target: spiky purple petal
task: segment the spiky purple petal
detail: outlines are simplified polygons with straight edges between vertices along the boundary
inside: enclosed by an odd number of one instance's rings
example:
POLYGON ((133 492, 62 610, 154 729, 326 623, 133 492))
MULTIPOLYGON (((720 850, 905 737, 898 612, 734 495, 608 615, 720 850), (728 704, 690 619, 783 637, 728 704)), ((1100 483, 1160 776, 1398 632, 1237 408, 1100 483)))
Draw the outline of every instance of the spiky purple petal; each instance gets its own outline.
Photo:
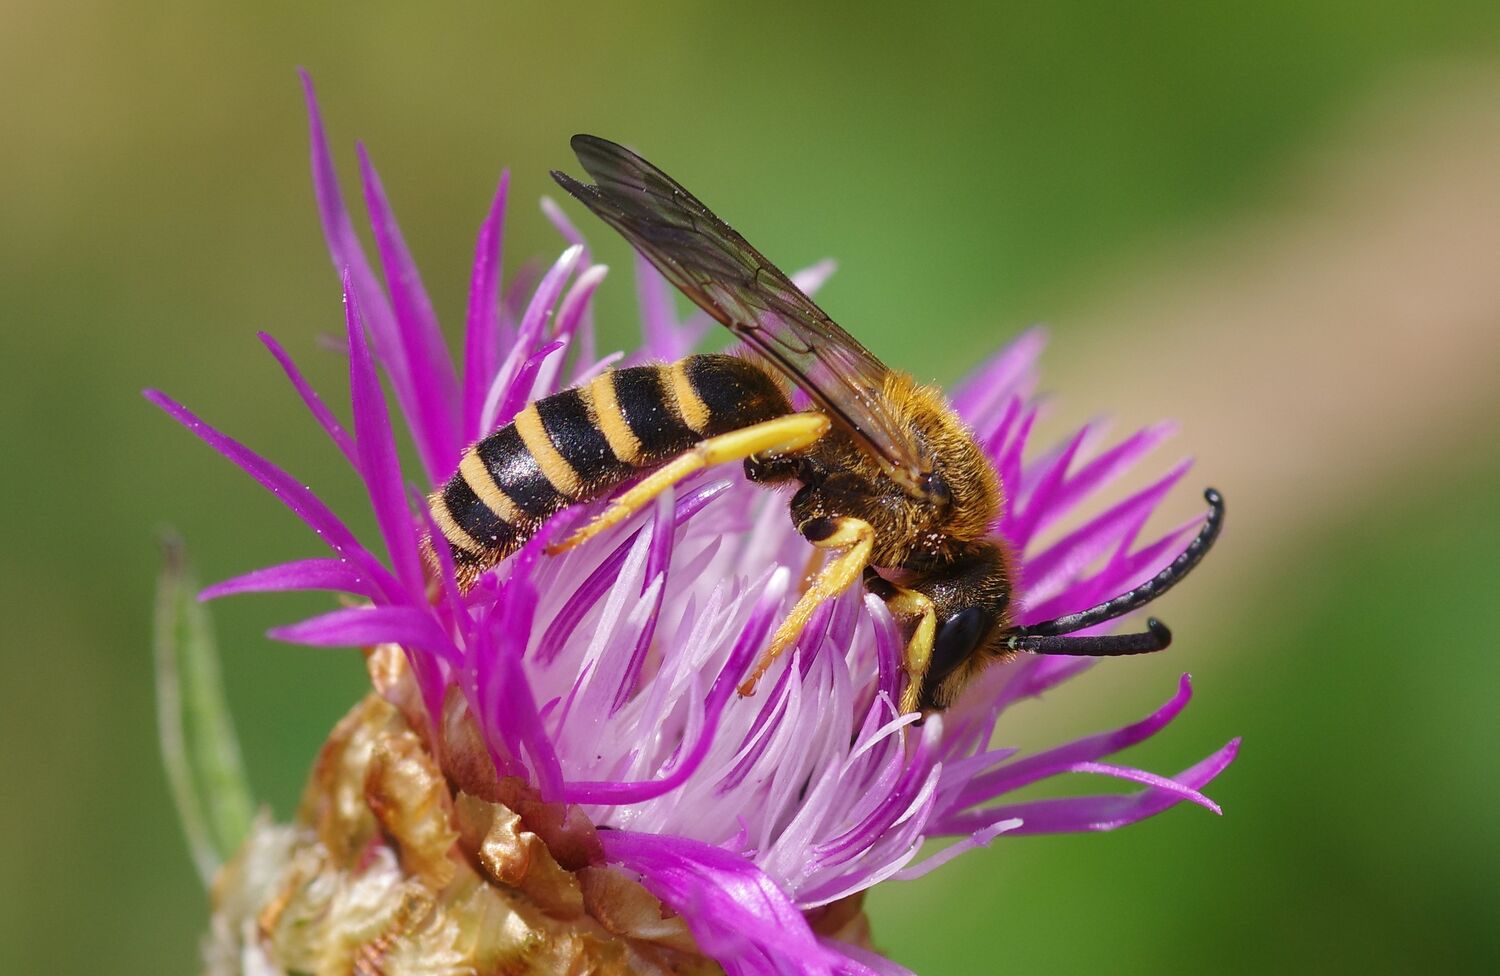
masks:
POLYGON ((373 600, 380 599, 382 594, 356 569, 345 560, 325 558, 317 558, 280 564, 252 571, 204 588, 199 595, 200 599, 207 600, 245 593, 308 590, 323 590, 340 591, 373 600))
POLYGON ((344 295, 349 359, 350 388, 360 474, 368 490, 378 525, 397 575, 408 592, 420 591, 423 585, 422 573, 411 513, 407 506, 401 471, 383 392, 366 344, 360 310, 349 278, 346 274, 344 295))
POLYGON ((576 266, 583 250, 576 245, 566 250, 542 278, 522 316, 512 348, 496 372, 481 414, 480 429, 487 432, 508 421, 530 397, 530 384, 517 384, 515 380, 525 365, 535 354, 545 324, 562 291, 564 283, 576 266))
MULTIPOLYGON (((1114 830, 1157 814, 1180 802, 1181 796, 1175 792, 1157 789, 1149 789, 1135 793, 1042 800, 996 807, 984 812, 986 818, 1017 818, 1023 822, 1010 833, 1018 836, 1032 834, 1114 830)), ((1238 751, 1240 740, 1236 738, 1203 760, 1171 778, 1180 786, 1196 790, 1205 785, 1232 762, 1238 751)), ((957 818, 943 825, 960 831, 967 829, 966 818, 957 818)))
POLYGON ((349 529, 311 491, 278 467, 206 423, 186 408, 159 391, 147 390, 144 395, 207 444, 242 469, 286 506, 322 539, 337 556, 355 562, 385 593, 398 590, 396 582, 359 542, 349 529))
POLYGON ((400 354, 413 387, 415 406, 413 433, 428 469, 429 480, 438 481, 457 463, 462 444, 459 429, 459 394, 457 377, 445 347, 434 310, 393 215, 382 184, 363 145, 357 147, 363 186, 377 248, 382 262, 398 331, 400 354))
POLYGON ((460 655, 451 640, 431 615, 410 607, 387 606, 383 607, 359 607, 336 610, 302 622, 274 628, 269 632, 272 637, 286 642, 329 647, 359 647, 385 643, 392 643, 433 653, 447 660, 456 661, 460 655))
POLYGON ((291 358, 274 338, 266 332, 259 332, 258 337, 278 362, 299 396, 327 435, 357 470, 358 466, 353 440, 323 402, 320 396, 305 379, 291 358))
POLYGON ((486 393, 499 361, 501 260, 509 182, 509 170, 502 172, 489 211, 478 232, 472 269, 466 321, 463 390, 463 434, 467 439, 480 436, 480 417, 486 393))

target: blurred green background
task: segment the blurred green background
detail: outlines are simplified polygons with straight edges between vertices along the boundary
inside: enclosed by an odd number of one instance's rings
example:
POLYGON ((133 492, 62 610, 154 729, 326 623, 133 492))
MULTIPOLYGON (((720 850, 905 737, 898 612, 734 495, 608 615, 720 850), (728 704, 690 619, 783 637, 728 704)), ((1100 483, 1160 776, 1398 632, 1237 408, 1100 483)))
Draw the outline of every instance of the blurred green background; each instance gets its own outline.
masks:
MULTIPOLYGON (((340 329, 338 292, 312 206, 296 65, 313 71, 349 190, 354 139, 369 145, 450 335, 460 323, 472 238, 502 165, 514 172, 506 265, 559 245, 535 206, 574 131, 596 131, 643 147, 786 266, 840 258, 824 304, 886 359, 945 382, 1032 320, 1054 324, 1045 377, 1067 424, 1111 410, 1133 421, 1167 411, 1186 423, 1178 444, 1229 497, 1231 529, 1197 585, 1175 593, 1163 612, 1180 634, 1170 655, 1117 664, 1014 714, 1005 738, 1030 746, 1123 723, 1155 707, 1190 667, 1199 697, 1177 725, 1130 757, 1167 772, 1242 734, 1242 757, 1211 789, 1227 816, 1183 808, 1118 834, 1002 841, 916 883, 883 887, 871 905, 878 942, 918 972, 1491 971, 1500 959, 1500 760, 1496 760, 1499 395, 1477 382, 1500 367, 1500 308, 1483 288, 1500 250, 1446 235, 1405 181, 1500 183, 1500 165, 1445 170, 1423 121, 1451 112, 1460 148, 1492 135, 1500 109, 1500 8, 1493 3, 1264 3, 1230 13, 1195 3, 812 7, 801 4, 510 4, 504 6, 210 4, 10 4, 0 36, 0 312, 4 317, 0 421, 4 686, 0 878, 0 972, 191 973, 206 912, 160 772, 154 733, 149 625, 159 526, 181 530, 206 580, 314 552, 309 538, 275 503, 140 400, 139 389, 158 385, 298 474, 343 513, 364 513, 361 495, 252 337, 258 328, 277 334, 330 396, 344 387, 338 360, 316 352, 316 335, 340 329), (1379 254, 1411 197, 1410 246, 1443 270, 1476 267, 1473 302, 1451 312, 1417 261, 1338 272, 1345 250, 1308 246, 1308 220, 1379 254), (1255 304, 1261 269, 1346 316, 1298 322, 1255 304), (1370 143, 1405 161, 1385 183, 1361 170, 1370 143), (1413 299, 1323 303, 1326 282, 1413 299), (1363 331, 1370 320, 1415 324, 1388 344, 1363 331), (1153 332, 1185 308, 1224 310, 1153 332)), ((274 645, 261 632, 324 605, 280 597, 233 600, 215 608, 229 690, 256 792, 285 816, 322 736, 363 687, 358 657, 274 645)), ((623 246, 588 228, 615 271, 602 296, 607 339, 629 342, 634 308, 623 246)), ((1172 515, 1193 511, 1197 497, 1184 487, 1172 515)))

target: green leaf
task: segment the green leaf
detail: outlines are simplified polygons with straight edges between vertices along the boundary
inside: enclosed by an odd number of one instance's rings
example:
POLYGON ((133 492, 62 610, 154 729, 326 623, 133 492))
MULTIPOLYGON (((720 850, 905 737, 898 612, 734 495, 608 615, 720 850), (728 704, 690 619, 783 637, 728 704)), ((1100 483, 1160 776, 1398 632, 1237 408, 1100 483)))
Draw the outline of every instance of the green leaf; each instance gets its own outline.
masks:
POLYGON ((158 583, 155 620, 155 656, 159 738, 168 781, 186 834, 192 858, 205 885, 211 883, 221 864, 237 849, 247 835, 253 816, 253 805, 221 679, 217 647, 207 609, 196 598, 197 585, 189 569, 181 540, 172 534, 162 538, 164 565, 158 583))

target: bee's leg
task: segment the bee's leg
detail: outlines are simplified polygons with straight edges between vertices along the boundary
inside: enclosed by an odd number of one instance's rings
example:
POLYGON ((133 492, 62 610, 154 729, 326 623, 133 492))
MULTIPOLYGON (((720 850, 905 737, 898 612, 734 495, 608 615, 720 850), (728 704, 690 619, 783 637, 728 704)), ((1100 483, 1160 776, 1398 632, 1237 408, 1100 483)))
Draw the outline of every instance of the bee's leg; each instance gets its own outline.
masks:
POLYGON ((807 592, 824 562, 826 553, 817 547, 813 547, 805 564, 800 579, 797 590, 799 597, 807 592))
POLYGON ((742 696, 752 695, 759 680, 779 656, 793 644, 818 606, 840 594, 859 578, 868 564, 874 541, 874 529, 869 523, 851 516, 815 520, 815 524, 803 525, 802 532, 815 547, 837 553, 819 572, 778 628, 769 646, 749 676, 738 688, 742 696))
POLYGON ((937 632, 935 607, 931 599, 922 592, 895 584, 870 569, 865 573, 865 583, 868 590, 882 599, 902 629, 910 634, 903 653, 902 668, 907 676, 907 683, 901 694, 900 710, 903 715, 918 709, 925 680, 931 667, 937 632))
POLYGON ((903 656, 903 668, 907 676, 907 682, 901 696, 900 713, 905 714, 917 710, 925 678, 931 663, 936 634, 936 615, 933 603, 927 596, 917 591, 896 586, 894 595, 885 599, 887 606, 898 621, 912 628, 903 656))
POLYGON ((811 411, 786 415, 703 440, 653 472, 612 501, 608 508, 561 542, 548 546, 547 554, 555 555, 572 548, 632 515, 669 487, 693 473, 713 465, 742 460, 761 454, 773 455, 805 449, 817 441, 829 428, 829 419, 821 413, 811 411))

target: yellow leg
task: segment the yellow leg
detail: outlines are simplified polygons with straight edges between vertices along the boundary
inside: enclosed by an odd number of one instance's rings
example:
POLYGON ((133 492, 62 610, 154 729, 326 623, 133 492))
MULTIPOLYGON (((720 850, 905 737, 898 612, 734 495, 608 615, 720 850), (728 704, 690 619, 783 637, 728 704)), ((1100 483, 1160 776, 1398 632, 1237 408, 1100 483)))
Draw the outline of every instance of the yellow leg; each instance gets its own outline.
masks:
POLYGON ((547 546, 548 554, 555 555, 572 548, 634 514, 671 486, 693 473, 714 465, 746 459, 754 455, 777 455, 805 449, 817 441, 829 428, 829 419, 817 411, 784 416, 701 441, 691 449, 656 470, 614 500, 609 507, 562 542, 547 546))
POLYGON ((867 522, 851 517, 834 518, 834 531, 825 538, 812 542, 820 549, 832 550, 838 553, 820 571, 774 634, 770 645, 749 676, 738 688, 743 697, 753 694, 759 680, 779 656, 793 644, 818 606, 841 593, 862 576, 873 548, 874 530, 867 522))
POLYGON ((929 668, 935 639, 936 627, 935 611, 931 602, 926 596, 917 591, 896 587, 896 594, 885 601, 896 619, 905 625, 916 622, 903 654, 903 669, 908 677, 901 697, 900 710, 903 714, 917 710, 924 679, 929 668))
POLYGON ((825 552, 815 546, 811 551, 798 584, 798 593, 799 597, 807 592, 824 560, 825 552))

